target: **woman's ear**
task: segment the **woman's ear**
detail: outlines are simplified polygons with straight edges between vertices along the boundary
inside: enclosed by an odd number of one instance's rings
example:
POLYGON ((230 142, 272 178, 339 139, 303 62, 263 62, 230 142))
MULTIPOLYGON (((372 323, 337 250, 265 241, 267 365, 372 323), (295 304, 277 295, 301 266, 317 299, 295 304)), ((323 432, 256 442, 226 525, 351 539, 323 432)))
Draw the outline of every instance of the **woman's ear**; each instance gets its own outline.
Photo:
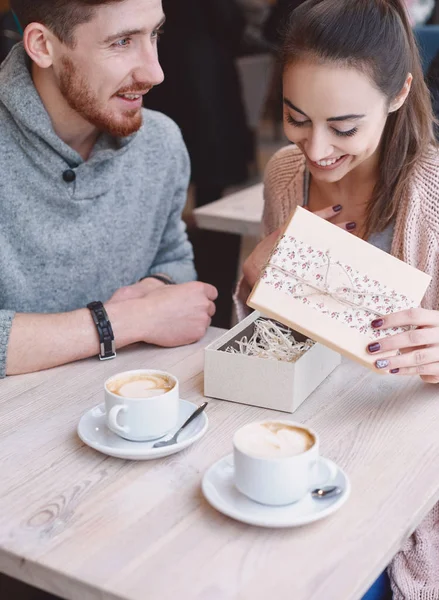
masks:
POLYGON ((408 73, 406 80, 402 89, 395 99, 391 103, 389 107, 389 113, 397 111, 404 103, 409 95, 413 79, 412 73, 408 73))

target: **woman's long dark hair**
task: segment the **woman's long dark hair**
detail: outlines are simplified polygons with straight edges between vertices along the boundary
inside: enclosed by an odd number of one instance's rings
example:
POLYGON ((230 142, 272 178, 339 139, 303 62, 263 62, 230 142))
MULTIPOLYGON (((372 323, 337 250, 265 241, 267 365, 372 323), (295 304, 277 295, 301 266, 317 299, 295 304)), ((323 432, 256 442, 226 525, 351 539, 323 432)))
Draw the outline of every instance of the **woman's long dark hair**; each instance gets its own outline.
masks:
POLYGON ((290 22, 285 29, 281 60, 284 67, 299 59, 310 58, 341 64, 359 69, 370 77, 376 87, 386 96, 389 104, 400 94, 409 72, 414 76, 410 93, 403 106, 388 116, 380 145, 379 176, 366 212, 365 237, 375 231, 382 231, 394 217, 420 159, 427 154, 434 140, 433 129, 434 119, 429 91, 425 83, 417 46, 404 5, 402 0, 308 0, 293 12, 290 22))

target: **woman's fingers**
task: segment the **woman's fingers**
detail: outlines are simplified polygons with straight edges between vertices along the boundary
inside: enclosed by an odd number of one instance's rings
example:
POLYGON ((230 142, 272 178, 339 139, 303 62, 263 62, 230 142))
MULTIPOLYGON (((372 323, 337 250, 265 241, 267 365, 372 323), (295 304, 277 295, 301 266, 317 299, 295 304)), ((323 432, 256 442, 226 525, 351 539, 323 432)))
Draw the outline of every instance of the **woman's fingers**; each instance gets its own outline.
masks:
POLYGON ((390 371, 392 374, 404 376, 410 376, 417 375, 421 376, 423 380, 432 383, 437 383, 439 379, 439 362, 429 363, 431 364, 413 366, 397 369, 393 369, 390 371))
POLYGON ((407 326, 426 327, 439 327, 439 311, 431 310, 420 308, 414 308, 397 312, 376 319, 372 322, 372 326, 376 329, 387 329, 395 327, 407 326))
POLYGON ((337 226, 349 232, 351 232, 355 231, 357 226, 355 222, 342 222, 344 223, 340 223, 334 224, 337 226))
POLYGON ((431 346, 416 349, 416 350, 391 357, 385 358, 378 358, 375 363, 377 368, 389 371, 396 374, 398 372, 401 374, 435 375, 439 374, 439 346, 431 346))
POLYGON ((391 335, 371 344, 367 348, 370 354, 377 354, 376 367, 380 369, 386 370, 395 375, 420 375, 424 381, 431 383, 439 383, 439 312, 420 308, 414 308, 408 310, 395 313, 374 320, 371 325, 376 329, 391 329, 389 328, 412 326, 411 330, 395 335, 391 335), (400 350, 396 356, 385 358, 380 358, 379 353, 400 350))
POLYGON ((421 379, 425 382, 433 384, 438 384, 439 382, 439 375, 433 376, 435 375, 421 375, 421 379))
POLYGON ((369 353, 376 354, 383 352, 387 352, 395 350, 400 350, 402 351, 408 348, 414 348, 427 345, 435 344, 439 344, 439 327, 432 327, 430 328, 424 328, 414 329, 395 335, 390 335, 375 342, 370 343, 367 348, 369 353))
POLYGON ((313 214, 322 218, 326 220, 329 220, 334 217, 342 211, 342 206, 340 205, 337 205, 330 207, 317 211, 316 210, 313 214))
MULTIPOLYGON (((342 211, 342 205, 334 205, 336 206, 329 207, 312 213, 319 217, 329 221, 342 211)), ((351 221, 345 221, 347 222, 337 223, 335 225, 342 229, 352 232, 356 229, 356 223, 351 221)))

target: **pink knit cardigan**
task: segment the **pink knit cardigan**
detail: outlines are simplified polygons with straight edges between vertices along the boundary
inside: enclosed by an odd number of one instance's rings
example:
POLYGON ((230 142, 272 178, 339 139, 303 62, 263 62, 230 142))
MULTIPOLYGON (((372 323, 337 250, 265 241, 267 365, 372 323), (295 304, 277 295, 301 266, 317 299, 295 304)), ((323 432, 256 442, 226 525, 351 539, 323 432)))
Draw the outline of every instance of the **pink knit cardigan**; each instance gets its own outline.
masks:
MULTIPOLYGON (((424 308, 439 310, 439 152, 433 150, 417 169, 406 198, 402 202, 396 221, 391 251, 394 256, 427 273, 433 278, 422 304, 424 308)), ((394 600, 439 600, 439 504, 437 504, 395 557, 388 569, 392 586, 394 600)), ((288 146, 277 152, 269 162, 265 175, 264 196, 263 231, 265 236, 284 224, 295 207, 303 205, 305 160, 300 150, 294 146, 288 146)), ((237 306, 239 315, 243 315, 243 304, 237 306)))

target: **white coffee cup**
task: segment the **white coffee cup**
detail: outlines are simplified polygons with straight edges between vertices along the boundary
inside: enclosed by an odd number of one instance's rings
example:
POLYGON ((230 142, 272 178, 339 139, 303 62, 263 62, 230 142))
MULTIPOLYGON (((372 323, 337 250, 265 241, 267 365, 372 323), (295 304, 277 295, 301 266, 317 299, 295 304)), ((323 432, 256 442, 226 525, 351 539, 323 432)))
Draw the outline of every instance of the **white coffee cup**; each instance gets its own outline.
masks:
POLYGON ((236 488, 249 498, 262 504, 278 506, 294 503, 305 497, 310 490, 327 482, 335 475, 326 462, 321 462, 319 458, 319 438, 314 431, 296 422, 273 419, 246 425, 236 432, 233 439, 234 453, 234 479, 236 488), (271 424, 279 424, 280 428, 277 433, 270 429, 271 424), (265 436, 265 428, 269 435, 265 436))
POLYGON ((171 431, 178 424, 179 408, 179 383, 176 377, 167 372, 154 369, 142 369, 119 373, 109 378, 104 384, 105 392, 106 419, 108 428, 116 434, 123 438, 134 441, 146 441, 160 438, 171 431), (148 381, 162 380, 167 384, 157 388, 149 387, 148 381), (143 393, 142 386, 147 388, 143 393), (141 384, 135 384, 140 380, 141 384))

